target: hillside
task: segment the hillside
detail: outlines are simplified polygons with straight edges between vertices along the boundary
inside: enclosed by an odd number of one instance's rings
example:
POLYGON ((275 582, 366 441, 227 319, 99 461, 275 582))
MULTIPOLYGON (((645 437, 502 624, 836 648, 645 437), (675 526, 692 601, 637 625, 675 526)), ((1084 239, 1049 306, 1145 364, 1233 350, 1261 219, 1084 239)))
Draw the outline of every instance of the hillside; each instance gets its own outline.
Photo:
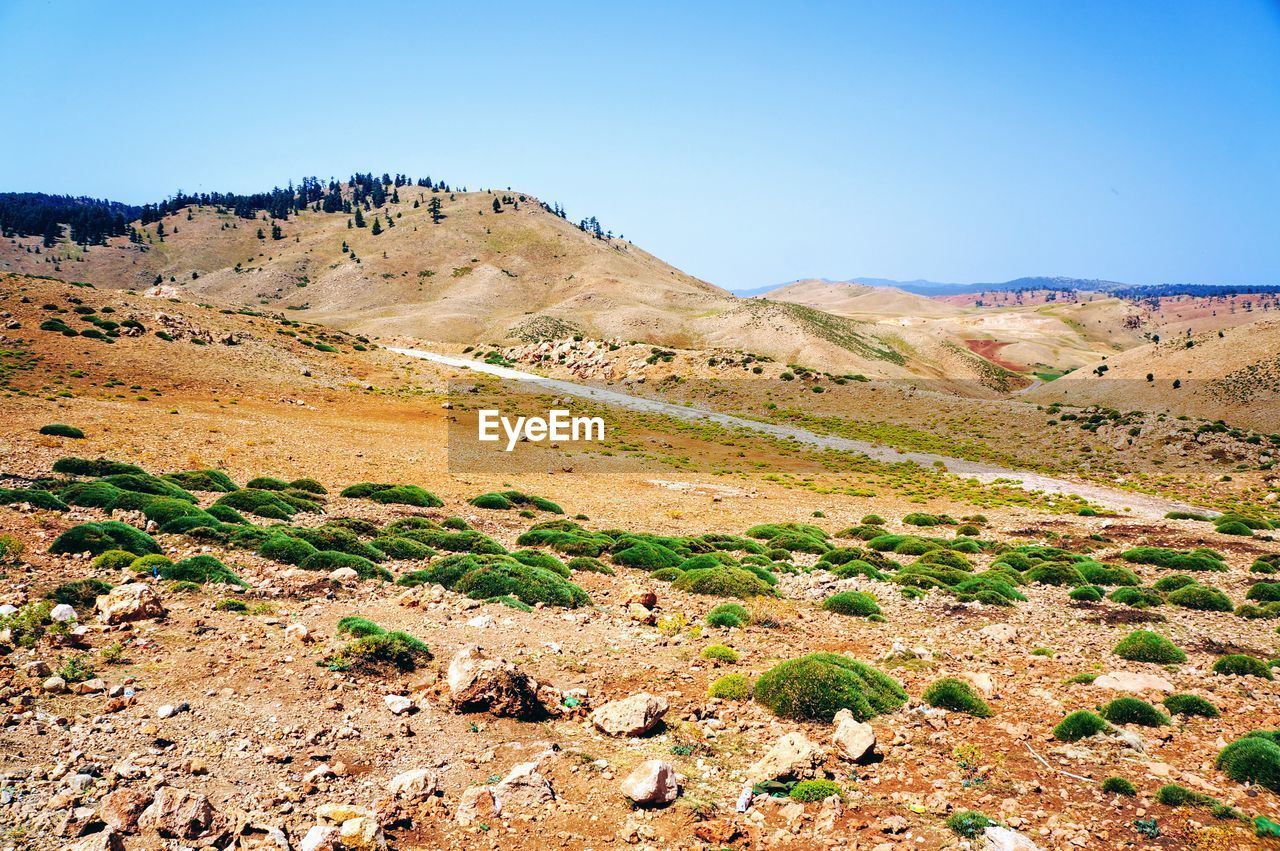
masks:
POLYGON ((1143 409, 1221 420, 1269 432, 1280 430, 1280 319, 1262 319, 1243 327, 1226 328, 1210 333, 1146 344, 1090 363, 1059 380, 1028 392, 1027 397, 1039 401, 1067 401, 1073 404, 1099 404, 1124 410, 1143 409))

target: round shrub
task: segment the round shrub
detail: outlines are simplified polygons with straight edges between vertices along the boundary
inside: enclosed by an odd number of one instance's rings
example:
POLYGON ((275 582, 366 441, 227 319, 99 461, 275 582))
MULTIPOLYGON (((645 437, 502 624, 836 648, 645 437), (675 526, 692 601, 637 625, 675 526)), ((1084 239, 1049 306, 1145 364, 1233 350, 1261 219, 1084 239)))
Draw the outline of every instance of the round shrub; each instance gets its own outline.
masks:
POLYGON ((1185 693, 1168 695, 1163 701, 1163 705, 1171 714, 1196 717, 1216 718, 1220 716, 1220 712, 1216 706, 1206 699, 1197 695, 1185 693))
POLYGON ((707 623, 713 626, 732 627, 743 627, 751 620, 749 614, 743 606, 735 603, 723 603, 712 609, 707 617, 707 623))
POLYGON ((566 563, 571 572, 577 571, 599 573, 610 576, 617 575, 613 568, 603 562, 599 558, 588 556, 577 556, 572 558, 566 563))
POLYGON ((169 558, 161 554, 150 554, 136 558, 127 566, 131 571, 138 574, 158 575, 158 570, 172 563, 169 558))
POLYGON ((216 504, 211 506, 205 511, 208 515, 223 523, 242 525, 248 525, 247 519, 242 515, 229 506, 216 504))
POLYGON ((683 571, 676 567, 657 569, 651 573, 652 578, 657 581, 666 582, 673 582, 678 579, 683 575, 683 571))
POLYGON ((524 564, 535 567, 539 567, 561 576, 566 579, 571 577, 571 571, 562 561, 554 556, 544 552, 528 549, 511 552, 511 557, 524 564))
POLYGON ((469 504, 478 508, 493 510, 509 510, 514 507, 513 503, 500 493, 485 493, 477 496, 469 500, 469 504))
POLYGON ((1253 530, 1247 525, 1240 521, 1227 521, 1216 526, 1215 530, 1221 534, 1239 536, 1253 536, 1253 530))
POLYGON ((1196 580, 1185 574, 1173 574, 1159 579, 1152 584, 1152 588, 1163 593, 1169 593, 1180 589, 1184 587, 1196 584, 1196 580))
POLYGON ((1161 605, 1165 603, 1165 598, 1160 594, 1152 589, 1128 586, 1123 586, 1111 592, 1108 597, 1111 601, 1134 608, 1143 609, 1161 605))
POLYGON ((223 492, 231 492, 238 488, 224 472, 213 469, 204 469, 166 474, 162 477, 190 491, 223 492))
POLYGON ((109 511, 113 508, 123 493, 121 489, 102 481, 93 481, 89 482, 76 482, 59 491, 59 498, 68 505, 98 508, 109 511))
POLYGON ((133 473, 146 474, 142 468, 134 465, 102 458, 91 460, 74 457, 64 457, 55 462, 52 468, 54 472, 70 475, 97 477, 111 475, 119 473, 133 473))
POLYGON ((1120 641, 1111 652, 1129 661, 1147 662, 1161 664, 1178 664, 1187 661, 1187 655, 1166 638, 1152 631, 1140 629, 1132 632, 1120 641))
POLYGON ((241 600, 230 598, 219 600, 214 606, 214 610, 243 614, 248 612, 248 607, 246 603, 241 600))
POLYGON ((324 495, 328 493, 327 489, 320 483, 313 478, 297 478, 288 484, 291 489, 308 493, 315 495, 324 495))
POLYGON ((476 599, 485 599, 497 596, 512 596, 529 605, 543 604, 568 608, 575 608, 590 604, 590 598, 584 590, 555 573, 542 568, 529 566, 513 560, 505 559, 490 564, 482 565, 465 573, 453 586, 453 590, 476 599))
POLYGON ((613 558, 614 564, 650 571, 672 567, 678 567, 684 560, 680 555, 665 546, 645 541, 634 541, 631 545, 614 553, 613 558))
POLYGON ((1214 765, 1238 783, 1253 783, 1280 794, 1280 746, 1275 742, 1276 731, 1254 731, 1226 746, 1219 754, 1214 765))
POLYGON ((379 537, 370 541, 370 545, 381 551, 389 558, 400 560, 418 560, 432 558, 437 554, 433 549, 422 543, 411 539, 397 536, 379 537))
POLYGON ((1169 594, 1167 599, 1170 604, 1198 611, 1209 611, 1232 612, 1234 607, 1229 598, 1218 589, 1200 585, 1192 585, 1181 588, 1169 594))
POLYGON ((291 485, 287 482, 278 478, 267 476, 260 476, 249 480, 246 484, 247 488, 264 490, 281 491, 288 489, 291 485))
POLYGON ((1096 562, 1084 562, 1077 565, 1078 569, 1088 582, 1097 585, 1110 587, 1121 586, 1137 586, 1141 584, 1140 578, 1131 570, 1122 566, 1104 564, 1096 562))
POLYGON ((926 564, 935 564, 960 570, 967 571, 972 570, 973 566, 971 562, 961 554, 952 550, 939 549, 929 551, 919 558, 919 563, 926 564))
POLYGON ((1246 599, 1261 602, 1269 602, 1280 601, 1280 583, 1259 582, 1254 584, 1246 594, 1246 599))
POLYGON ((138 557, 134 554, 125 550, 117 549, 112 549, 99 554, 91 561, 91 567, 97 570, 108 570, 113 571, 128 568, 138 557))
POLYGON ((1230 654, 1217 659, 1212 668, 1214 673, 1220 675, 1231 675, 1256 677, 1272 681, 1273 676, 1266 662, 1251 656, 1243 654, 1230 654))
POLYGON ((1031 583, 1056 586, 1077 586, 1089 584, 1082 573, 1074 565, 1056 562, 1046 562, 1032 568, 1025 573, 1025 579, 1031 583))
POLYGON ((50 547, 49 552, 55 554, 73 554, 88 552, 96 555, 112 549, 118 549, 141 555, 160 552, 160 547, 149 535, 127 524, 116 521, 104 521, 100 523, 85 523, 72 527, 57 538, 50 547))
POLYGON ((799 781, 791 790, 789 796, 792 800, 802 803, 811 803, 825 800, 833 796, 843 797, 841 787, 833 781, 824 779, 811 779, 799 781))
POLYGON ((111 583, 95 578, 86 578, 65 583, 57 587, 47 595, 46 599, 51 600, 55 603, 69 605, 80 611, 92 608, 98 596, 108 593, 112 587, 111 583))
POLYGON ((872 596, 866 593, 857 591, 845 591, 830 596, 822 604, 822 609, 842 615, 864 617, 880 614, 881 610, 876 601, 872 596))
POLYGON ((711 661, 733 664, 739 661, 740 656, 738 652, 732 648, 722 644, 712 644, 704 648, 700 655, 704 659, 711 661))
POLYGON ((751 696, 752 689, 750 681, 746 675, 739 673, 731 673, 718 678, 709 685, 707 695, 711 698, 719 698, 729 700, 745 700, 751 696))
POLYGON ((874 526, 883 526, 886 522, 884 518, 875 514, 866 514, 860 521, 861 525, 874 526))
POLYGON ((969 810, 962 810, 954 813, 946 819, 946 825, 955 833, 964 838, 973 840, 982 835, 987 827, 998 826, 996 822, 980 812, 969 810))
POLYGON ((1134 724, 1150 727, 1163 726, 1169 724, 1169 718, 1149 703, 1133 697, 1121 697, 1111 701, 1103 706, 1100 711, 1101 716, 1106 720, 1116 724, 1134 724))
POLYGON ((354 638, 359 638, 371 635, 380 635, 386 632, 381 626, 365 618, 357 616, 345 616, 338 621, 336 629, 339 635, 348 635, 354 638))
POLYGON ((1093 712, 1086 710, 1079 710, 1066 716, 1053 730, 1053 736, 1060 741, 1074 742, 1106 730, 1108 726, 1105 720, 1093 712))
POLYGON ((1111 794, 1116 794, 1128 797, 1132 797, 1136 795, 1137 791, 1133 783, 1124 778, 1116 776, 1105 778, 1101 785, 1101 789, 1104 793, 1111 794))
POLYGON ((1075 601, 1082 602, 1100 602, 1103 598, 1103 589, 1095 585, 1085 585, 1073 589, 1069 594, 1069 598, 1075 601))
POLYGON ((74 439, 83 439, 85 436, 82 430, 76 427, 67 424, 59 423, 44 425, 39 430, 40 435, 56 436, 74 439))
POLYGON ((774 594, 771 587, 752 572, 744 569, 727 566, 720 566, 715 568, 687 571, 673 582, 673 587, 689 593, 746 599, 757 596, 774 594))
POLYGON ((269 519, 282 520, 289 520, 297 511, 293 504, 287 501, 274 491, 249 488, 245 488, 225 494, 213 504, 226 506, 238 511, 269 519))
POLYGON ((213 583, 220 583, 248 588, 248 584, 216 558, 208 555, 196 555, 158 569, 160 579, 192 582, 200 584, 213 583))
POLYGON ((401 671, 415 670, 418 662, 432 659, 428 646, 416 638, 400 631, 395 631, 362 637, 343 648, 330 662, 330 666, 375 671, 386 665, 390 665, 401 671))
POLYGON ((857 720, 865 721, 879 714, 896 710, 906 702, 908 696, 899 683, 865 663, 832 653, 814 653, 775 666, 760 676, 755 689, 755 699, 777 716, 799 720, 830 721, 839 709, 848 709, 857 720))
POLYGON ((982 718, 990 717, 991 709, 970 684, 960 679, 948 677, 937 680, 926 689, 922 697, 923 701, 930 706, 968 714, 982 718))
POLYGON ((300 565, 309 557, 319 552, 316 547, 304 540, 282 533, 275 533, 264 539, 257 549, 258 555, 279 563, 294 565, 300 565))
POLYGON ((347 487, 339 495, 348 498, 362 498, 385 504, 402 504, 420 507, 442 507, 444 503, 438 497, 416 485, 405 485, 378 483, 361 483, 347 487))
POLYGON ((386 569, 361 556, 333 550, 317 550, 297 565, 304 570, 321 571, 330 571, 341 568, 349 568, 355 571, 360 579, 378 579, 391 582, 394 576, 386 569))

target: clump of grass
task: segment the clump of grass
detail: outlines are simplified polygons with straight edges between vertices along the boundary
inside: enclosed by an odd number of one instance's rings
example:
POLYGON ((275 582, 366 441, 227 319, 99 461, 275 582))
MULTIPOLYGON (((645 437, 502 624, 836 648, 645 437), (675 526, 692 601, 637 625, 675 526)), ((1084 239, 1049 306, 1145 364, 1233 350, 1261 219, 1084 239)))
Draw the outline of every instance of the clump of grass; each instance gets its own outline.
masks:
POLYGON ((802 803, 808 803, 822 801, 833 796, 843 798, 843 792, 840 786, 833 781, 824 779, 810 779, 800 781, 791 789, 789 796, 792 800, 802 803))
POLYGON ((215 603, 214 608, 217 611, 221 611, 242 614, 249 612, 249 607, 244 601, 233 598, 225 598, 215 603))
POLYGON ((722 603, 711 610, 706 618, 708 625, 726 627, 742 627, 750 622, 750 615, 744 607, 735 603, 722 603))
POLYGON ((1186 654, 1166 638, 1152 631, 1139 629, 1132 632, 1118 643, 1113 650, 1114 654, 1131 661, 1146 662, 1161 664, 1180 664, 1187 660, 1186 654))
POLYGON ((349 568, 355 571, 360 579, 377 579, 391 582, 394 578, 390 571, 361 556, 332 550, 319 550, 304 559, 298 566, 303 570, 320 571, 330 571, 342 568, 349 568))
POLYGON ((864 617, 881 614, 881 610, 876 601, 872 596, 866 593, 857 591, 845 591, 830 596, 822 604, 822 609, 842 615, 864 617))
POLYGON ((1273 792, 1280 792, 1280 731, 1256 730, 1229 744, 1220 752, 1215 761, 1215 766, 1238 783, 1254 783, 1273 792))
POLYGON ((341 670, 353 669, 371 673, 379 672, 389 666, 401 671, 413 671, 421 661, 429 661, 432 657, 427 645, 409 634, 399 631, 394 631, 364 636, 345 646, 323 663, 332 669, 341 670))
POLYGON ((1163 701, 1163 705, 1171 714, 1195 717, 1216 718, 1220 716, 1220 711, 1214 704, 1201 696, 1185 693, 1168 695, 1163 701))
POLYGON ((91 460, 71 456, 59 459, 54 463, 52 468, 54 472, 69 475, 92 477, 99 477, 124 473, 146 474, 143 469, 135 465, 102 458, 91 460))
POLYGON ((197 555, 160 568, 159 575, 161 579, 192 582, 200 584, 219 583, 242 587, 249 587, 247 583, 215 557, 208 555, 197 555))
POLYGON ((1273 676, 1267 663, 1254 657, 1243 654, 1229 654, 1216 660, 1212 668, 1214 673, 1220 675, 1231 675, 1255 677, 1272 681, 1273 676))
POLYGON ((1128 797, 1134 797, 1137 793, 1136 788, 1132 782, 1122 777, 1115 776, 1105 778, 1101 785, 1101 790, 1107 794, 1116 794, 1128 797))
POLYGON ((1066 716, 1053 730, 1053 736, 1060 741, 1074 742, 1101 732, 1108 728, 1107 722, 1095 713, 1087 710, 1079 710, 1066 716))
POLYGON ((238 511, 256 515, 263 518, 286 521, 292 518, 299 510, 294 503, 286 499, 277 492, 253 488, 245 488, 224 494, 214 504, 228 507, 238 511))
POLYGON ((777 716, 799 720, 830 721, 839 709, 849 709, 856 719, 864 721, 879 714, 895 710, 906 702, 908 696, 899 683, 865 663, 832 653, 814 653, 775 666, 760 676, 755 689, 755 699, 777 716))
POLYGON ((708 688, 708 697, 739 701, 748 699, 752 692, 752 686, 750 680, 745 674, 737 673, 731 673, 720 677, 713 681, 708 688))
POLYGON ((1209 611, 1232 612, 1234 607, 1229 598, 1218 589, 1197 584, 1185 586, 1169 594, 1167 599, 1170 604, 1198 611, 1209 611))
POLYGON ((991 709, 970 684, 960 679, 947 677, 937 680, 926 689, 922 696, 925 703, 931 706, 964 713, 982 718, 990 717, 991 709))
POLYGON ((39 432, 41 435, 62 437, 72 439, 84 439, 84 432, 79 428, 67 424, 59 423, 54 423, 40 427, 39 432))
POLYGON ((722 644, 712 644, 704 648, 700 654, 703 659, 722 663, 733 664, 739 661, 740 655, 737 651, 732 648, 722 644))
POLYGON ((108 593, 114 587, 108 582, 95 578, 85 578, 61 584, 47 594, 45 598, 57 604, 63 604, 70 605, 78 611, 84 611, 92 608, 98 596, 108 593))
POLYGON ((348 498, 361 498, 385 504, 401 504, 419 507, 443 507, 443 501, 433 494, 416 485, 377 483, 366 482, 349 486, 340 492, 340 496, 348 498))
POLYGON ((57 538, 50 547, 49 552, 55 554, 75 554, 86 552, 96 555, 114 549, 126 550, 137 555, 143 555, 160 552, 160 547, 150 535, 127 524, 116 521, 104 521, 99 523, 85 523, 72 527, 57 538))
POLYGON ((987 827, 998 826, 998 823, 980 812, 969 810, 963 810, 954 813, 947 818, 946 823, 947 827, 961 837, 972 840, 980 836, 987 827))
POLYGON ((722 565, 717 567, 684 571, 673 583, 673 587, 688 593, 745 599, 774 593, 770 585, 754 573, 746 569, 722 565))
POLYGON ((479 508, 494 510, 509 510, 518 506, 526 506, 542 511, 560 515, 564 514, 563 509, 557 504, 552 501, 536 495, 526 494, 516 490, 504 491, 481 494, 469 500, 469 504, 479 508))
POLYGON ((223 472, 215 469, 202 469, 165 474, 161 477, 191 491, 220 492, 230 492, 238 489, 237 485, 223 472))
POLYGON ((1101 707, 1100 714, 1106 720, 1116 724, 1136 724, 1141 726, 1156 727, 1167 725, 1170 719, 1151 704, 1139 699, 1131 697, 1121 697, 1113 700, 1101 707))

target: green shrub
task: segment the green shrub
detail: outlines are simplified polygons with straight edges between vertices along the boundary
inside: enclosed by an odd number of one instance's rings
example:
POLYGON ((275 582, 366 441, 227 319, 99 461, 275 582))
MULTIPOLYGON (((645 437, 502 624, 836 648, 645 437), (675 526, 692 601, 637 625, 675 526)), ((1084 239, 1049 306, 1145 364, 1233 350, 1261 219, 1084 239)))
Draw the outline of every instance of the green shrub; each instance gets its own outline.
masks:
POLYGON ((248 525, 248 520, 232 508, 224 505, 212 505, 205 511, 208 515, 223 523, 241 525, 248 525))
POLYGON ((160 579, 194 582, 199 584, 220 583, 248 588, 248 584, 216 558, 209 555, 196 555, 159 568, 160 579))
POLYGON ((1280 583, 1259 582, 1253 585, 1246 594, 1246 599, 1261 602, 1271 602, 1280 601, 1280 583))
POLYGON ((511 558, 524 564, 535 567, 539 567, 561 576, 566 579, 571 577, 571 570, 559 559, 547 553, 535 550, 520 550, 510 553, 511 558))
POLYGON ((1250 567, 1250 571, 1261 574, 1274 574, 1280 571, 1280 553, 1273 553, 1260 556, 1255 561, 1250 567))
POLYGON ((172 563, 169 558, 161 554, 150 554, 139 557, 135 557, 128 567, 132 572, 139 574, 153 574, 158 575, 158 570, 172 563))
POLYGON ((1058 586, 1077 586, 1089 584, 1085 577, 1078 568, 1070 564, 1054 562, 1046 562, 1033 567, 1024 574, 1025 579, 1031 583, 1058 586))
POLYGON ((257 554, 270 560, 280 563, 294 565, 300 565, 309 557, 319 552, 316 547, 304 540, 283 533, 277 532, 266 538, 257 548, 257 554))
POLYGON ((219 611, 223 611, 241 614, 247 613, 249 609, 248 605, 244 601, 232 598, 227 598, 219 601, 214 605, 214 610, 219 611))
POLYGON ((532 607, 515 598, 508 595, 504 595, 488 598, 483 602, 500 604, 527 613, 534 611, 532 607))
POLYGON ((1101 707, 1100 714, 1104 719, 1115 724, 1134 724, 1150 727, 1163 726, 1169 724, 1169 718, 1149 703, 1133 697, 1121 697, 1113 700, 1101 707))
POLYGON ((553 572, 505 558, 489 564, 483 564, 463 574, 453 586, 453 590, 476 599, 485 599, 497 596, 511 596, 529 605, 542 604, 567 608, 577 608, 591 603, 590 598, 583 589, 553 572))
POLYGON ((1229 521, 1215 525, 1215 530, 1221 534, 1239 536, 1253 536, 1253 531, 1249 526, 1242 522, 1238 521, 1229 521))
POLYGON ((338 621, 336 628, 339 635, 348 635, 354 638, 360 638, 371 635, 381 635, 387 631, 371 620, 357 616, 345 616, 338 621))
POLYGON ((1073 589, 1069 594, 1069 598, 1075 601, 1082 602, 1097 602, 1103 600, 1103 589, 1094 585, 1085 585, 1073 589))
POLYGON ((1256 677, 1272 681, 1273 676, 1267 663, 1254 657, 1243 654, 1231 654, 1218 658, 1212 667, 1214 673, 1220 675, 1232 675, 1256 677))
POLYGON ((750 622, 749 612, 742 606, 735 603, 722 603, 711 610, 707 617, 707 623, 713 626, 730 627, 741 627, 750 622))
POLYGON ((362 498, 385 504, 401 504, 419 507, 442 507, 444 503, 438 497, 416 485, 404 485, 366 482, 350 486, 341 491, 340 496, 348 498, 362 498))
POLYGON ((947 827, 961 837, 972 840, 976 839, 984 833, 985 828, 999 825, 998 823, 978 811, 962 810, 954 813, 947 818, 946 823, 947 827))
POLYGON ((196 503, 196 498, 192 494, 171 481, 144 473, 123 473, 104 476, 101 481, 126 491, 184 501, 190 503, 196 503))
POLYGON ((436 551, 421 542, 408 538, 396 536, 379 537, 372 540, 369 544, 390 558, 398 560, 419 560, 432 558, 437 555, 436 551))
POLYGON ((161 477, 191 491, 218 492, 230 492, 238 489, 235 484, 224 472, 214 469, 203 469, 165 474, 161 477))
POLYGON ((398 533, 403 537, 409 538, 436 549, 457 553, 469 553, 477 555, 493 555, 506 554, 506 550, 500 543, 478 531, 472 530, 455 531, 408 530, 398 533))
POLYGON ((921 556, 918 563, 925 564, 934 564, 970 572, 973 568, 972 562, 961 554, 952 550, 937 549, 927 552, 921 556))
POLYGON ((700 655, 704 659, 711 661, 733 664, 739 661, 740 656, 738 652, 732 648, 722 644, 712 644, 704 648, 700 655))
POLYGON ((509 510, 514 508, 514 504, 500 493, 483 493, 469 500, 469 504, 479 508, 493 510, 509 510))
POLYGON ((1128 797, 1132 797, 1136 795, 1137 791, 1133 783, 1124 778, 1116 776, 1105 778, 1101 785, 1101 790, 1107 794, 1116 794, 1128 797))
POLYGON ((771 586, 749 570, 727 566, 686 571, 673 582, 673 587, 693 594, 710 595, 743 599, 765 595, 774 595, 771 586))
POLYGON ((342 568, 349 568, 355 571, 360 579, 377 579, 391 582, 394 578, 390 571, 361 556, 333 550, 319 550, 304 559, 298 566, 304 570, 319 571, 330 571, 342 568))
POLYGON ((1197 584, 1195 579, 1185 574, 1174 574, 1161 578, 1152 584, 1152 588, 1157 591, 1164 593, 1169 593, 1191 585, 1197 584))
POLYGON ((85 436, 82 430, 76 427, 70 425, 59 423, 44 425, 39 430, 40 435, 56 436, 74 439, 83 439, 85 436))
POLYGON ((296 527, 287 530, 288 533, 309 543, 320 551, 335 551, 364 558, 375 563, 386 560, 386 555, 380 550, 359 540, 358 536, 351 530, 343 526, 326 524, 316 528, 296 527))
POLYGON ((63 604, 70 605, 78 611, 84 611, 93 607, 98 596, 109 592, 112 588, 111 583, 95 578, 86 578, 68 582, 58 586, 46 595, 46 599, 50 600, 57 604, 63 604))
POLYGON ((59 511, 66 511, 68 506, 63 500, 51 493, 37 488, 20 488, 16 489, 0 488, 0 505, 9 504, 28 503, 37 509, 59 511))
POLYGON ((823 609, 842 615, 864 617, 880 614, 881 610, 876 601, 871 595, 857 591, 846 591, 837 593, 827 598, 822 605, 823 609))
POLYGON ((1187 655, 1166 638, 1152 631, 1140 629, 1132 632, 1120 641, 1111 652, 1123 658, 1132 661, 1162 664, 1178 664, 1187 661, 1187 655))
POLYGON ((1151 564, 1165 569, 1194 572, 1207 571, 1222 571, 1227 569, 1221 555, 1211 550, 1202 549, 1189 551, 1179 551, 1156 547, 1136 547, 1120 554, 1121 558, 1132 563, 1151 564))
POLYGON ((825 800, 833 796, 843 798, 842 788, 834 781, 823 779, 800 780, 791 790, 789 796, 792 800, 802 803, 811 803, 825 800))
POLYGON ((830 721, 839 709, 849 709, 857 720, 864 721, 878 714, 894 711, 906 702, 907 694, 896 681, 868 665, 841 655, 830 653, 813 653, 775 666, 760 676, 755 689, 755 699, 777 716, 799 720, 830 721))
POLYGON ((430 660, 432 656, 426 644, 403 632, 396 631, 364 636, 349 644, 328 660, 329 667, 341 669, 351 668, 368 672, 376 672, 389 665, 401 671, 413 671, 419 662, 430 660))
POLYGON ((91 562, 91 567, 96 570, 109 571, 114 571, 127 568, 139 557, 133 553, 119 549, 112 549, 99 554, 91 562))
POLYGON ((249 480, 246 484, 246 488, 263 490, 280 491, 286 490, 290 487, 289 483, 283 480, 277 478, 266 476, 260 476, 249 480))
POLYGON ((873 526, 883 526, 886 522, 884 518, 875 514, 869 514, 861 518, 860 522, 862 525, 873 526))
MULTIPOLYGON (((867 561, 860 559, 855 559, 844 563, 833 566, 830 570, 833 575, 839 578, 852 578, 858 576, 863 576, 878 581, 889 581, 889 576, 867 561)), ((824 566, 820 562, 818 566, 824 566)))
POLYGON ((1215 766, 1238 783, 1253 783, 1280 794, 1280 746, 1276 741, 1276 731, 1254 731, 1229 744, 1220 752, 1215 761, 1215 766))
POLYGON ((74 457, 64 457, 55 462, 52 468, 54 472, 70 475, 97 477, 125 473, 146 474, 142 468, 134 465, 102 458, 91 460, 74 457))
POLYGON ((525 494, 519 491, 510 490, 501 492, 481 494, 469 501, 471 505, 481 508, 497 510, 508 510, 516 506, 528 506, 543 511, 555 514, 564 514, 563 509, 557 504, 544 498, 534 495, 525 494))
POLYGON ((614 569, 597 558, 588 556, 578 556, 568 560, 567 565, 571 572, 578 572, 576 571, 599 573, 610 576, 616 575, 614 569))
POLYGON ((1096 734, 1106 730, 1108 726, 1106 721, 1096 714, 1087 710, 1079 710, 1066 716, 1053 730, 1053 736, 1060 741, 1073 742, 1096 734))
POLYGON ((1131 570, 1122 566, 1104 564, 1096 562, 1083 562, 1075 565, 1088 582, 1095 585, 1111 587, 1120 586, 1137 586, 1141 584, 1140 578, 1131 570))
POLYGON ((1134 608, 1144 609, 1165 604, 1165 598, 1153 589, 1128 586, 1123 586, 1111 592, 1108 597, 1111 601, 1134 608))
POLYGON ((1169 594, 1167 599, 1170 604, 1198 611, 1213 611, 1232 612, 1234 607, 1229 598, 1218 589, 1199 585, 1193 585, 1184 587, 1169 594))
POLYGON ((1163 705, 1171 714, 1196 717, 1216 718, 1220 716, 1220 712, 1216 706, 1206 699, 1197 695, 1185 693, 1168 695, 1163 701, 1163 705))
POLYGON ((731 673, 718 678, 709 685, 707 695, 711 698, 718 698, 738 701, 747 699, 751 696, 752 688, 750 680, 746 675, 739 673, 731 673))
POLYGON ((139 555, 160 552, 160 547, 148 534, 126 524, 116 521, 105 521, 98 523, 85 523, 72 527, 57 538, 50 547, 49 552, 55 554, 73 554, 88 552, 96 555, 112 549, 120 549, 139 555))
POLYGON ((218 499, 213 505, 223 505, 238 511, 252 514, 269 519, 282 520, 289 520, 298 510, 294 505, 274 491, 251 488, 246 488, 227 493, 218 499))
POLYGON ((108 483, 101 481, 75 482, 62 489, 59 493, 59 499, 68 505, 97 508, 108 511, 112 510, 122 494, 122 490, 108 483))
POLYGON ((931 527, 941 525, 950 525, 956 522, 950 518, 944 515, 936 515, 919 512, 912 512, 903 517, 902 522, 907 525, 911 525, 923 527, 931 527))
POLYGON ((324 495, 328 493, 327 489, 319 482, 314 479, 305 477, 296 479, 289 483, 290 489, 314 495, 324 495))
POLYGON ((931 706, 968 714, 982 718, 990 717, 991 711, 989 706, 969 683, 956 678, 947 677, 935 681, 924 692, 922 698, 925 703, 931 706))

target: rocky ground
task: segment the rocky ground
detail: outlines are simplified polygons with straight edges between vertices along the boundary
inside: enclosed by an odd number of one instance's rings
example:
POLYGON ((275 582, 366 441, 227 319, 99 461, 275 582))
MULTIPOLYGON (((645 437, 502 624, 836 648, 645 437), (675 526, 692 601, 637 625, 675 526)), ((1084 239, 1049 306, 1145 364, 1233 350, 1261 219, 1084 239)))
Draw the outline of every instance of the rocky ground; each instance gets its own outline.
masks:
MULTIPOLYGON (((1275 787, 1236 781, 1214 766, 1218 752, 1250 730, 1280 728, 1280 697, 1272 680, 1212 672, 1227 654, 1277 657, 1276 621, 1221 611, 1071 600, 1068 587, 1027 583, 1012 607, 961 601, 942 589, 908 597, 899 582, 839 577, 797 549, 777 575, 776 595, 743 600, 752 618, 743 627, 712 626, 706 616, 727 597, 686 592, 642 569, 613 564, 614 574, 573 571, 591 605, 522 610, 430 584, 410 588, 337 571, 303 570, 219 541, 152 530, 170 561, 212 554, 248 585, 188 585, 49 548, 66 529, 109 517, 101 508, 38 509, 19 501, 0 508, 5 547, 0 603, 21 610, 67 581, 100 578, 114 590, 54 618, 36 642, 17 641, 11 621, 0 667, 0 848, 154 849, 517 848, 1264 848, 1252 819, 1280 816, 1275 787), (732 673, 754 682, 777 665, 819 650, 866 662, 902 685, 906 701, 865 721, 842 715, 809 720, 780 716, 759 700, 707 696, 711 684, 732 673), (1160 727, 1118 724, 1073 742, 1053 735, 1065 715, 1132 695, 1157 705, 1172 692, 1198 694, 1222 710, 1219 718, 1176 716, 1160 727), (352 637, 338 634, 338 620, 353 615, 414 636, 430 649, 408 669, 333 664, 352 637), (1111 650, 1135 628, 1152 628, 1186 652, 1186 662, 1128 662, 1111 650), (966 682, 990 707, 989 718, 929 705, 925 690, 947 676, 966 682), (822 608, 823 600, 848 589, 873 595, 882 618, 849 617, 822 608), (1168 783, 1210 796, 1238 813, 1168 800, 1168 783), (806 802, 789 796, 798 780, 830 779, 831 793, 806 802), (1103 779, 1125 777, 1137 794, 1103 792, 1103 779), (956 817, 980 811, 991 825, 956 817)), ((109 344, 30 331, 42 303, 65 304, 66 286, 25 283, 29 304, 10 289, 6 351, 32 354, 31 368, 7 371, 0 444, 5 489, 31 484, 67 455, 135 462, 155 474, 218 466, 242 486, 253 476, 312 477, 329 491, 321 513, 298 513, 292 525, 312 528, 341 517, 384 526, 407 517, 460 518, 510 551, 528 527, 553 515, 477 509, 469 498, 513 486, 554 500, 588 530, 740 535, 756 523, 813 523, 832 535, 878 512, 888 532, 953 538, 956 526, 922 528, 901 522, 909 511, 977 514, 958 497, 841 488, 819 465, 804 468, 804 488, 775 474, 800 467, 802 459, 779 454, 769 470, 722 475, 737 453, 759 458, 759 447, 706 445, 682 430, 660 438, 715 465, 597 473, 450 473, 443 448, 443 375, 333 337, 334 354, 297 344, 276 321, 112 296, 148 326, 148 336, 109 344), (386 505, 336 494, 357 481, 414 482, 441 497, 441 507, 386 505), (156 311, 173 317, 164 327, 209 339, 176 349, 153 338, 156 311), (38 434, 39 426, 60 420, 85 429, 83 441, 38 434)), ((1115 565, 1130 547, 1216 548, 1228 569, 1201 578, 1240 606, 1258 575, 1249 566, 1280 549, 1264 530, 1251 537, 1220 535, 1207 523, 1047 514, 1017 505, 985 506, 977 537, 992 545, 969 557, 981 572, 1009 548, 1044 543, 1115 565)), ((440 559, 390 559, 382 564, 398 578, 440 559)), ((1177 571, 1128 563, 1146 586, 1177 571)), ((118 509, 109 516, 147 529, 142 514, 118 509)), ((863 547, 861 540, 830 538, 831 547, 863 547)), ((201 507, 221 495, 198 490, 201 507)))

